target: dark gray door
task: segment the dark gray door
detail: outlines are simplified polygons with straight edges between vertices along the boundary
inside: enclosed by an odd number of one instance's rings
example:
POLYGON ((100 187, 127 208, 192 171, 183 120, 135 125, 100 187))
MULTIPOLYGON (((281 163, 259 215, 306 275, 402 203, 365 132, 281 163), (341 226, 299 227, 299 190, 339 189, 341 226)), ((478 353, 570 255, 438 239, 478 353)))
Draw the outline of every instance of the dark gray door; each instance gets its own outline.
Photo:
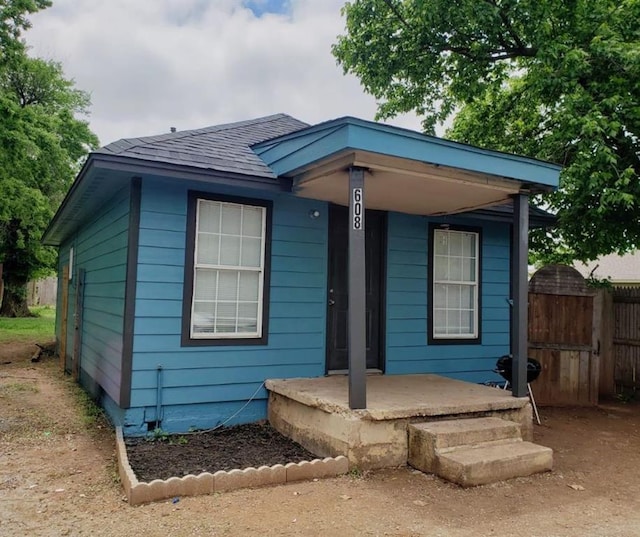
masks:
MULTIPOLYGON (((327 371, 348 370, 348 218, 348 208, 331 205, 329 212, 329 254, 327 334, 327 371)), ((366 360, 368 369, 383 369, 382 325, 383 321, 382 309, 384 254, 386 220, 385 213, 377 211, 365 211, 366 286, 366 333, 367 356, 366 360)))

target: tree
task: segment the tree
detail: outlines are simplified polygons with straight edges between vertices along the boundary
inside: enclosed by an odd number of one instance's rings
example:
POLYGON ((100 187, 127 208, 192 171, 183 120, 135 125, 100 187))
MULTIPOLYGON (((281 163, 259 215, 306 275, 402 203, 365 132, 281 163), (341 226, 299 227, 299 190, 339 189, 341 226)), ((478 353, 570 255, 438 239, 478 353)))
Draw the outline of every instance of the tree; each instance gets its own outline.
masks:
POLYGON ((358 76, 365 89, 379 100, 378 117, 382 119, 413 110, 424 117, 423 128, 431 133, 437 124, 453 117, 453 126, 446 135, 457 140, 556 162, 564 165, 559 191, 536 200, 544 207, 558 213, 558 227, 551 233, 531 236, 539 255, 546 260, 587 260, 612 252, 622 253, 640 246, 640 0, 387 0, 354 0, 343 7, 347 34, 339 37, 332 51, 344 70, 358 76))
POLYGON ((77 119, 76 114, 85 114, 90 103, 87 94, 74 88, 74 83, 64 77, 60 63, 28 57, 25 45, 20 39, 20 32, 29 26, 26 16, 48 5, 46 1, 12 0, 2 2, 0 9, 0 129, 0 260, 3 265, 4 292, 0 316, 29 316, 26 301, 25 286, 29 280, 54 267, 56 258, 54 249, 41 245, 41 236, 79 169, 80 160, 99 142, 84 120, 77 119))

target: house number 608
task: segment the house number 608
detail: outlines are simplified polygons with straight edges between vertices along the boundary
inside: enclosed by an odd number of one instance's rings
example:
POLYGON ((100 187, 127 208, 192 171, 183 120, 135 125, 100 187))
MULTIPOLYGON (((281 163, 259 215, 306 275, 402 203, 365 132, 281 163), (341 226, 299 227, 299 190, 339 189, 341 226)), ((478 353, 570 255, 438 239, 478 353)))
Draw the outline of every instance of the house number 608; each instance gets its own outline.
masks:
POLYGON ((353 217, 352 226, 354 230, 362 230, 364 226, 363 204, 362 201, 362 188, 354 188, 352 192, 353 192, 353 217))

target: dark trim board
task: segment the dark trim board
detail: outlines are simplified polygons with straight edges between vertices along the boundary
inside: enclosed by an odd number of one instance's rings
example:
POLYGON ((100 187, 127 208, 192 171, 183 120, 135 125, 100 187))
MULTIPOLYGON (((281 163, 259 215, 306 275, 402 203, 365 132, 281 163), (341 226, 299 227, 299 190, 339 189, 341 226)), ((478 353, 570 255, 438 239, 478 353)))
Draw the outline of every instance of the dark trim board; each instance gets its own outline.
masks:
POLYGON ((143 175, 154 175, 169 178, 191 180, 214 185, 217 184, 238 187, 256 188, 273 192, 290 192, 292 184, 291 178, 270 177, 244 174, 230 171, 221 171, 203 167, 169 163, 111 155, 99 154, 91 154, 91 162, 97 170, 110 170, 124 172, 131 172, 143 175))
POLYGON ((427 297, 427 336, 429 345, 477 345, 482 343, 482 281, 483 237, 482 228, 473 226, 450 225, 445 223, 430 223, 428 230, 429 235, 428 240, 428 253, 427 264, 428 268, 427 297), (434 265, 433 260, 435 231, 441 229, 478 233, 478 250, 477 254, 478 270, 478 334, 476 338, 433 338, 433 304, 434 300, 433 291, 433 275, 434 265))
POLYGON ((123 342, 119 407, 126 408, 130 407, 131 393, 132 361, 133 347, 136 291, 139 242, 140 214, 141 200, 141 177, 133 177, 131 181, 128 235, 125 298, 123 325, 123 342))
POLYGON ((268 338, 270 291, 271 252, 273 202, 269 200, 214 194, 209 192, 189 191, 187 209, 187 227, 186 234, 184 284, 182 312, 181 346, 229 346, 268 345, 268 338), (262 321, 262 336, 258 338, 192 339, 190 335, 191 319, 191 303, 193 292, 194 255, 195 251, 197 204, 198 199, 235 203, 266 207, 265 252, 263 288, 262 321))

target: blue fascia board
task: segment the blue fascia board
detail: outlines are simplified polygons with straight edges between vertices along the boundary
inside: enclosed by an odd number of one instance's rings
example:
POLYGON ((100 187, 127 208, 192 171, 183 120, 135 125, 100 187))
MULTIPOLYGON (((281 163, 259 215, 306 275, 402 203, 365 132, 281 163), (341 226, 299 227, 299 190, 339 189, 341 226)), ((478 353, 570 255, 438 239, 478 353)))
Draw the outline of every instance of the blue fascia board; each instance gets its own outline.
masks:
POLYGON ((462 169, 469 171, 502 177, 548 188, 558 188, 561 167, 552 163, 522 156, 490 150, 422 134, 410 130, 349 117, 345 117, 323 123, 255 146, 252 148, 278 176, 286 176, 343 150, 363 151, 432 164, 462 169))
POLYGON ((349 132, 348 125, 332 125, 325 129, 305 129, 300 136, 294 137, 288 135, 286 140, 278 139, 275 143, 269 142, 254 146, 253 151, 279 176, 286 176, 289 171, 299 169, 299 163, 304 161, 304 166, 308 166, 333 154, 348 148, 349 132))

